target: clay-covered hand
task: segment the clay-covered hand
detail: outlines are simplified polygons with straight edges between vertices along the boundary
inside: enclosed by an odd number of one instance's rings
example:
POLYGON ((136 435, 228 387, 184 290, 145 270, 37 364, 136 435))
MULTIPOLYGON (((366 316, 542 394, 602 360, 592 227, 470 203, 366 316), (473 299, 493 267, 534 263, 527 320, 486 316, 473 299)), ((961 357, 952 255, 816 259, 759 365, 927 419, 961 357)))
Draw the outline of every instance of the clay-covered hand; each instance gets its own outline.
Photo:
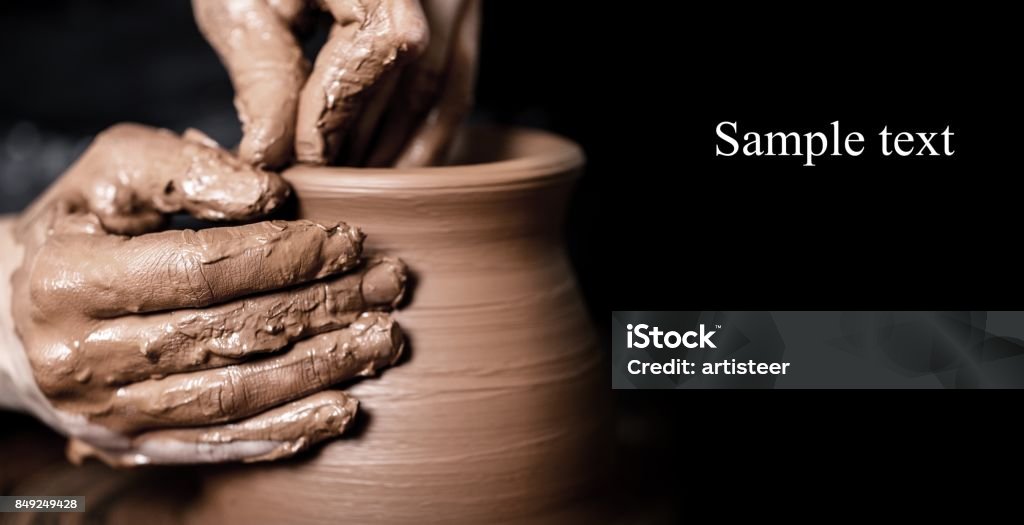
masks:
POLYGON ((209 229, 156 231, 169 213, 184 211, 204 219, 247 220, 274 209, 289 193, 279 176, 239 161, 196 131, 183 136, 137 125, 120 125, 101 134, 69 171, 18 219, 4 248, 22 250, 0 315, 9 305, 22 349, 0 348, 0 376, 5 368, 21 406, 70 436, 69 455, 74 460, 91 454, 115 465, 275 459, 342 432, 356 413, 357 401, 329 386, 395 363, 404 343, 399 329, 386 313, 403 295, 406 269, 395 259, 361 260, 362 232, 343 223, 326 225, 308 221, 272 221, 209 229))
POLYGON ((281 167, 294 156, 300 162, 319 164, 337 162, 348 165, 409 166, 433 164, 442 160, 458 126, 470 106, 476 69, 479 26, 479 0, 422 0, 387 0, 192 0, 198 26, 226 66, 236 91, 235 104, 244 129, 238 155, 251 164, 281 167), (317 12, 329 13, 332 25, 326 43, 318 53, 311 73, 295 35, 308 25, 317 12))

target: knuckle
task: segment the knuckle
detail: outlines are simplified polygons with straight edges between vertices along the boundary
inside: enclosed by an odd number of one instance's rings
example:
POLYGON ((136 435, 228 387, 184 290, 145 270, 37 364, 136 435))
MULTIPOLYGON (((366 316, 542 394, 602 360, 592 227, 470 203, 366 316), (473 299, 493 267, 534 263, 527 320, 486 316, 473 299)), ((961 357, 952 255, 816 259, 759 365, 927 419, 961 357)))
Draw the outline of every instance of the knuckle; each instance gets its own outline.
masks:
POLYGON ((424 50, 428 43, 429 39, 429 32, 425 23, 421 23, 419 21, 396 27, 389 33, 389 44, 396 50, 398 54, 407 54, 418 55, 424 50))
POLYGON ((97 147, 107 146, 113 143, 117 143, 125 139, 138 133, 143 126, 131 123, 118 123, 109 127, 97 134, 92 144, 97 147))
POLYGON ((43 320, 50 317, 49 314, 55 313, 57 304, 64 303, 60 300, 54 300, 53 294, 49 284, 49 279, 34 274, 29 282, 29 296, 32 309, 33 318, 36 320, 43 320))
POLYGON ((323 405, 344 407, 350 404, 350 396, 339 390, 325 390, 317 394, 316 400, 320 402, 323 405))
POLYGON ((306 355, 302 362, 302 370, 303 378, 306 383, 314 385, 317 388, 325 388, 330 385, 329 375, 328 371, 324 367, 320 353, 317 349, 310 349, 306 355))
POLYGON ((82 369, 80 365, 81 353, 75 344, 69 345, 62 342, 51 342, 40 346, 28 353, 29 359, 37 385, 44 394, 49 397, 56 397, 68 394, 77 387, 81 386, 80 381, 82 369))
POLYGON ((62 263, 68 259, 62 253, 53 249, 52 243, 48 242, 42 246, 36 258, 28 278, 28 291, 33 317, 37 320, 49 319, 58 313, 65 310, 71 297, 67 297, 69 291, 76 289, 66 284, 84 281, 83 276, 72 268, 65 267, 62 263))
POLYGON ((223 377, 213 388, 210 406, 210 412, 218 417, 225 418, 237 413, 245 407, 245 388, 243 379, 237 367, 232 366, 224 369, 223 377))
POLYGON ((211 301, 215 298, 213 284, 207 275, 201 246, 196 239, 187 236, 183 245, 184 249, 165 254, 166 259, 158 263, 157 267, 167 267, 169 274, 182 276, 179 286, 183 288, 182 293, 192 301, 200 303, 211 301))

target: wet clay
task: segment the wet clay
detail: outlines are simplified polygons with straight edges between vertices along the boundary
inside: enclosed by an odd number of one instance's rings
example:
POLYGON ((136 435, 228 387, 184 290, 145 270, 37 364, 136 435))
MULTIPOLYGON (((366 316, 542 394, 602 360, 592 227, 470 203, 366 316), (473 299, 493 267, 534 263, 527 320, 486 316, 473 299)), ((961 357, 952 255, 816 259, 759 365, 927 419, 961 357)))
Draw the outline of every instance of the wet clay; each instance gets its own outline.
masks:
POLYGON ((423 0, 393 0, 192 0, 197 24, 228 70, 236 91, 235 103, 244 132, 238 155, 246 162, 259 166, 281 167, 294 157, 301 163, 359 165, 370 162, 376 165, 427 165, 443 158, 456 128, 470 106, 475 75, 480 6, 477 0, 423 0), (310 69, 295 36, 317 10, 326 12, 333 20, 328 38, 310 69))
POLYGON ((268 221, 232 227, 144 233, 164 222, 164 212, 187 210, 203 218, 246 218, 271 210, 287 193, 287 186, 278 176, 237 161, 206 138, 192 133, 184 137, 140 126, 123 125, 102 134, 71 169, 22 216, 12 232, 24 255, 11 280, 11 315, 25 351, 5 350, 24 358, 8 366, 16 376, 34 377, 38 396, 53 414, 36 414, 71 436, 72 457, 94 454, 115 464, 274 459, 343 431, 355 410, 355 401, 334 394, 303 400, 343 380, 369 375, 396 362, 405 344, 397 324, 384 311, 396 306, 404 294, 407 269, 400 260, 385 256, 363 259, 363 232, 342 222, 268 221), (117 235, 122 230, 140 235, 117 235))
POLYGON ((402 168, 444 164, 457 131, 472 105, 478 59, 480 20, 480 2, 475 0, 433 0, 422 4, 433 35, 422 57, 411 64, 403 73, 397 93, 380 128, 387 131, 380 136, 367 166, 376 167, 396 166, 402 168))
POLYGON ((152 231, 164 226, 168 213, 186 212, 200 219, 215 220, 249 220, 274 210, 289 194, 289 188, 276 174, 251 167, 217 146, 213 141, 195 129, 181 137, 169 131, 135 124, 118 124, 101 133, 60 179, 24 213, 20 222, 27 228, 46 223, 39 214, 54 212, 53 206, 60 206, 59 213, 68 216, 87 211, 92 215, 83 223, 64 221, 55 226, 66 227, 76 226, 83 230, 97 227, 89 222, 94 216, 106 232, 132 235, 152 231))
POLYGON ((212 473, 206 480, 199 506, 188 515, 189 520, 208 523, 385 523, 602 522, 592 502, 610 455, 608 404, 605 366, 568 263, 560 234, 565 202, 583 160, 579 149, 569 141, 543 132, 481 128, 467 130, 469 140, 455 146, 464 161, 490 163, 401 170, 296 167, 283 174, 300 198, 300 216, 326 222, 344 216, 372 231, 363 248, 368 252, 399 255, 416 273, 416 287, 407 306, 395 314, 409 340, 408 359, 379 377, 355 383, 346 390, 360 400, 364 423, 357 434, 327 443, 315 456, 284 464, 264 464, 212 473))
POLYGON ((353 122, 372 87, 384 74, 403 60, 417 56, 423 49, 429 37, 428 27, 418 0, 388 0, 350 1, 332 0, 325 3, 337 22, 331 29, 328 39, 318 55, 311 74, 300 95, 302 101, 296 120, 295 158, 302 163, 323 164, 337 152, 346 130, 353 122))
POLYGON ((154 463, 164 464, 193 463, 196 449, 203 455, 202 462, 265 461, 292 455, 326 439, 340 435, 346 430, 357 410, 358 402, 341 391, 332 390, 321 392, 264 412, 243 422, 210 427, 158 430, 146 433, 133 439, 130 448, 133 452, 123 453, 97 448, 79 440, 72 440, 67 454, 75 464, 81 464, 87 457, 96 457, 111 465, 125 467, 154 463))
POLYGON ((227 68, 235 90, 235 106, 243 128, 243 137, 238 153, 242 160, 256 165, 281 166, 291 158, 294 140, 294 121, 298 105, 298 94, 307 77, 309 66, 292 31, 307 7, 305 0, 269 2, 265 0, 193 0, 193 11, 198 26, 227 68))
POLYGON ((118 431, 133 433, 143 429, 167 426, 201 426, 250 416, 298 397, 311 394, 353 377, 373 375, 377 370, 393 363, 402 354, 403 340, 396 324, 385 314, 365 313, 348 327, 298 342, 287 352, 226 367, 212 369, 198 374, 174 374, 158 380, 141 381, 118 389, 103 412, 92 414, 90 418, 118 431))

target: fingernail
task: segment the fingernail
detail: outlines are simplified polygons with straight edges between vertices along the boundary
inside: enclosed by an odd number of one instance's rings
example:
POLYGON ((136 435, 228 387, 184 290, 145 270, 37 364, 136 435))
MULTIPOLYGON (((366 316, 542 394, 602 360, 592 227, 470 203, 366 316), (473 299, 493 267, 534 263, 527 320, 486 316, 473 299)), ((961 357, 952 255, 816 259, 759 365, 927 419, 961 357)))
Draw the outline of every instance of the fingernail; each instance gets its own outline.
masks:
POLYGON ((387 306, 394 307, 400 302, 404 295, 405 285, 407 278, 407 269, 404 263, 398 259, 392 258, 383 258, 375 263, 364 275, 361 288, 363 298, 367 305, 376 306, 387 306))
POLYGON ((313 416, 314 424, 319 432, 314 432, 314 441, 319 441, 327 437, 336 436, 341 435, 350 424, 358 409, 358 401, 354 398, 346 396, 342 404, 332 401, 324 404, 316 409, 313 416))
POLYGON ((377 312, 364 312, 349 328, 358 347, 357 352, 365 352, 374 357, 358 375, 367 376, 374 375, 379 367, 393 365, 403 353, 405 346, 405 338, 399 325, 389 315, 377 312))

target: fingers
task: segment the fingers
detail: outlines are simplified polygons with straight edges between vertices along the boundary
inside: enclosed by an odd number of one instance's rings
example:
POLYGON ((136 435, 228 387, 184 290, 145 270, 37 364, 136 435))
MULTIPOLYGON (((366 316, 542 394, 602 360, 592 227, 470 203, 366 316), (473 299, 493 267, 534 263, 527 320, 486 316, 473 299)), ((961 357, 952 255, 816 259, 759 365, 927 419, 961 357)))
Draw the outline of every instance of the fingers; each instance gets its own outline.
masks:
POLYGON ((159 376, 236 364, 246 356, 280 349, 297 340, 344 327, 357 320, 361 313, 372 310, 389 309, 395 306, 404 295, 407 270, 400 260, 387 258, 369 262, 356 272, 337 278, 279 292, 250 297, 204 309, 180 310, 152 315, 122 317, 109 321, 81 343, 82 361, 96 381, 108 386, 126 384, 159 376))
MULTIPOLYGON (((346 140, 341 144, 336 156, 335 161, 345 165, 354 166, 361 166, 365 165, 374 142, 382 138, 377 136, 381 131, 381 124, 390 107, 394 105, 394 101, 397 97, 400 84, 402 70, 392 69, 379 78, 376 85, 363 103, 362 109, 345 134, 346 140)), ((390 137, 390 129, 383 134, 390 137)))
POLYGON ((205 425, 244 418, 281 404, 327 388, 336 383, 358 376, 372 375, 379 369, 394 363, 401 354, 404 341, 398 326, 388 315, 377 313, 366 313, 345 329, 327 333, 295 344, 287 353, 223 368, 173 375, 161 379, 135 383, 118 389, 109 410, 93 417, 93 421, 118 431, 129 433, 148 428, 205 425))
POLYGON ((439 99, 418 127, 407 145, 393 165, 397 167, 411 167, 436 165, 444 162, 459 126, 471 108, 475 83, 478 57, 480 14, 479 1, 467 0, 456 27, 448 61, 448 67, 439 99))
POLYGON ((77 310, 91 317, 105 318, 132 313, 207 306, 254 293, 274 290, 311 281, 351 269, 358 264, 364 235, 357 229, 342 223, 329 226, 310 221, 269 221, 234 227, 168 231, 132 237, 73 235, 54 235, 42 247, 32 271, 30 283, 34 304, 42 315, 57 315, 66 310, 66 304, 75 304, 77 310))
POLYGON ((161 225, 163 214, 186 211, 198 218, 213 220, 247 220, 268 212, 284 201, 290 190, 277 174, 256 169, 242 163, 205 137, 199 138, 194 130, 189 141, 168 131, 132 124, 119 124, 101 133, 69 171, 56 190, 72 200, 83 200, 91 211, 98 216, 107 230, 116 233, 139 234, 161 225))
POLYGON ((317 393, 231 424, 151 431, 136 436, 127 450, 104 450, 74 439, 69 443, 68 454, 73 463, 79 464, 87 457, 97 457, 112 466, 125 467, 147 464, 207 463, 233 461, 255 462, 273 460, 293 455, 323 440, 341 435, 349 426, 357 412, 358 402, 340 391, 331 390, 317 393))
POLYGON ((479 2, 475 0, 425 0, 422 5, 431 29, 431 39, 422 56, 413 62, 403 71, 398 92, 380 126, 382 131, 367 162, 368 166, 381 167, 394 165, 399 158, 405 166, 436 164, 442 161, 455 131, 471 106, 479 43, 479 2))
POLYGON ((300 95, 296 124, 295 152, 299 162, 323 164, 329 161, 337 151, 344 132, 350 127, 370 92, 381 76, 409 57, 418 55, 426 45, 428 34, 427 22, 417 0, 323 0, 335 19, 330 36, 318 55, 311 73, 300 95))
POLYGON ((329 280, 280 292, 251 297, 206 309, 173 311, 159 316, 140 316, 131 320, 145 327, 139 330, 141 345, 137 344, 134 354, 148 356, 150 373, 167 374, 190 370, 203 363, 208 355, 233 358, 277 350, 296 340, 343 327, 357 320, 362 312, 392 308, 404 295, 407 272, 405 265, 397 259, 383 259, 372 262, 357 272, 329 280))
POLYGON ((305 80, 308 66, 290 27, 303 13, 304 2, 296 0, 193 0, 194 16, 201 31, 219 56, 227 69, 236 93, 235 104, 243 129, 243 138, 239 148, 239 155, 243 161, 259 166, 280 167, 290 159, 293 142, 296 110, 298 106, 298 94, 305 80))

